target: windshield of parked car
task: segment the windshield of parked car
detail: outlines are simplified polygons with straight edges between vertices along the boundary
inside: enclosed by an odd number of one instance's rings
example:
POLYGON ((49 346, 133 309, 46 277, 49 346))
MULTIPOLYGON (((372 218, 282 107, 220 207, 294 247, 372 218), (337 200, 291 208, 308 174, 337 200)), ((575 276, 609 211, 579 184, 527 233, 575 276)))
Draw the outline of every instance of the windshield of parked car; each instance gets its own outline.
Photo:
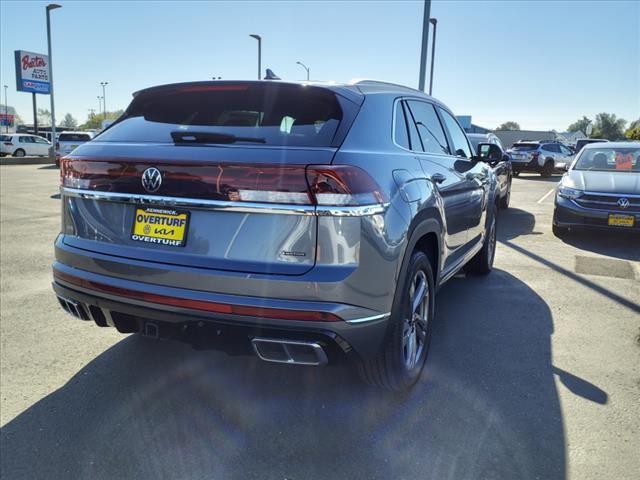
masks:
POLYGON ((591 148, 583 150, 576 162, 573 169, 583 171, 605 171, 628 172, 640 172, 640 148, 591 148))
MULTIPOLYGON (((202 85, 187 85, 166 91, 143 94, 132 103, 123 120, 113 125, 99 136, 98 141, 117 142, 174 142, 175 132, 231 135, 238 139, 233 143, 242 143, 242 139, 260 139, 265 145, 320 146, 330 146, 333 138, 343 117, 343 113, 335 94, 329 89, 291 84, 253 84, 240 82, 236 84, 202 85)), ((202 143, 221 143, 213 141, 202 143)))

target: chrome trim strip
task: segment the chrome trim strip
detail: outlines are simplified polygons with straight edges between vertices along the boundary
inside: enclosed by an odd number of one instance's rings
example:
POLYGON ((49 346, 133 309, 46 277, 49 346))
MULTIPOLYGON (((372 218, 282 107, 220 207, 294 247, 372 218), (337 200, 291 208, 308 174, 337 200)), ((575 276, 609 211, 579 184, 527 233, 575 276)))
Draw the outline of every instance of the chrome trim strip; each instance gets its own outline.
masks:
POLYGON ((625 198, 640 198, 640 194, 632 194, 622 193, 612 192, 608 193, 602 192, 584 191, 583 193, 586 195, 603 196, 625 198))
POLYGON ((383 319, 391 316, 391 312, 383 314, 366 317, 363 317, 350 320, 346 320, 345 319, 346 323, 353 324, 357 324, 374 321, 383 319))
POLYGON ((358 206, 340 206, 277 204, 250 202, 231 202, 215 200, 197 199, 111 192, 98 192, 62 187, 60 191, 63 195, 85 199, 138 204, 177 207, 185 207, 196 209, 216 210, 234 212, 272 214, 304 215, 319 216, 342 216, 353 217, 368 216, 383 213, 390 203, 358 206))
MULTIPOLYGON (((611 209, 593 208, 587 207, 578 203, 575 199, 568 199, 572 204, 580 209, 596 212, 601 212, 605 213, 627 215, 632 216, 636 216, 640 215, 640 212, 635 211, 626 209, 611 209)), ((610 204, 612 207, 618 204, 610 204)), ((634 208, 638 205, 633 204, 634 208)))

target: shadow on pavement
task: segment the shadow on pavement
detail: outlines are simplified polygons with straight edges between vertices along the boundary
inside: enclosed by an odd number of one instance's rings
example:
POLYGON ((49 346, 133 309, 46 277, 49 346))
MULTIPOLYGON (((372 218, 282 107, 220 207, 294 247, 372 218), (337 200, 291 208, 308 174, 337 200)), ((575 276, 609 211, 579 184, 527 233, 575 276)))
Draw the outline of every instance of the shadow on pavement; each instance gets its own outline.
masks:
POLYGON ((85 366, 69 382, 16 417, 2 429, 2 478, 186 478, 247 479, 428 479, 531 478, 560 479, 565 477, 565 441, 554 372, 568 380, 577 394, 602 404, 604 392, 551 365, 552 316, 545 302, 522 282, 504 271, 496 270, 487 278, 453 278, 439 293, 432 348, 425 372, 409 394, 396 395, 363 386, 352 369, 345 367, 306 368, 266 364, 247 357, 229 357, 217 352, 192 350, 188 345, 171 342, 155 342, 136 336, 127 337, 85 366))
POLYGON ((53 164, 52 165, 48 165, 42 166, 37 169, 41 170, 46 170, 59 169, 59 167, 57 165, 53 164))
POLYGON ((499 241, 509 240, 524 235, 539 235, 543 233, 534 230, 536 224, 536 220, 534 215, 528 211, 517 208, 509 208, 506 210, 500 210, 498 218, 498 231, 497 233, 499 241))
POLYGON ((581 230, 573 230, 562 236, 560 240, 576 248, 595 253, 625 260, 640 261, 640 234, 620 231, 621 232, 608 232, 581 230))

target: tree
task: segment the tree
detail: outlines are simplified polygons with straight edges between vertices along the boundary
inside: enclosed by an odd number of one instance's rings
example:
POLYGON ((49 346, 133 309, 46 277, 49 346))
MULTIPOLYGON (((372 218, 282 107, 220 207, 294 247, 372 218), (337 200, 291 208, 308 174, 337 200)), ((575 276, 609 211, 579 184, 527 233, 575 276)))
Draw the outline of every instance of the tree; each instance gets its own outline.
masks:
POLYGON ((521 129, 519 124, 516 122, 512 121, 508 121, 498 126, 496 130, 498 130, 517 131, 521 129))
POLYGON ((639 119, 632 122, 631 123, 629 127, 626 131, 625 133, 625 137, 630 140, 640 140, 640 119, 639 119))
POLYGON ((567 127, 567 131, 570 132, 580 132, 586 135, 586 129, 588 125, 592 122, 588 117, 584 116, 582 118, 571 124, 567 127))
POLYGON ((624 131, 626 123, 624 119, 617 118, 615 114, 599 113, 596 117, 593 130, 591 137, 596 138, 601 138, 611 140, 617 140, 624 137, 624 131))
POLYGON ((67 113, 64 118, 60 124, 61 127, 69 128, 74 130, 77 126, 77 120, 69 113, 67 113))
MULTIPOLYGON (((105 117, 102 113, 96 114, 91 113, 88 117, 86 122, 79 126, 80 129, 102 129, 102 123, 105 117)), ((123 114, 123 110, 118 110, 111 112, 106 112, 106 119, 109 120, 115 120, 123 114)))
POLYGON ((38 123, 40 126, 47 125, 51 125, 51 114, 49 110, 45 109, 37 109, 37 117, 38 123))

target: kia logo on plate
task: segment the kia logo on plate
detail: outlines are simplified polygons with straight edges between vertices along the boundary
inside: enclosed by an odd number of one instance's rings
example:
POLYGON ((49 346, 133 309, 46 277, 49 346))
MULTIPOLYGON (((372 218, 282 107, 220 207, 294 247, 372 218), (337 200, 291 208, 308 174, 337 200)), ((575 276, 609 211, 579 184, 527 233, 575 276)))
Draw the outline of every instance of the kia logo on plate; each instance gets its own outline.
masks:
POLYGON ((626 198, 620 198, 617 202, 620 208, 625 209, 629 207, 630 203, 628 199, 626 198))
POLYGON ((162 183, 162 176, 160 172, 157 168, 152 167, 147 169, 143 172, 141 182, 146 191, 152 193, 157 191, 160 187, 162 183))

